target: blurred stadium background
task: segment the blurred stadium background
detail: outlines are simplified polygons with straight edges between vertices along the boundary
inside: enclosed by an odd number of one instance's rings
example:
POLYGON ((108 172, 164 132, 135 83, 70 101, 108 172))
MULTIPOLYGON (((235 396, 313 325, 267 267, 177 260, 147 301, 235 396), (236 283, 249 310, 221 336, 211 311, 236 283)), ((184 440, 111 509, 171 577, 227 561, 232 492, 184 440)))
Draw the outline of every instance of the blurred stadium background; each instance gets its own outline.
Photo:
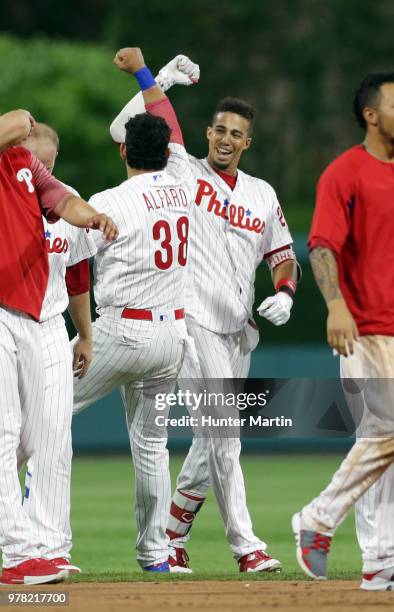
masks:
MULTIPOLYGON (((121 46, 140 45, 150 66, 155 72, 177 53, 185 53, 201 65, 201 84, 192 88, 175 87, 170 94, 180 118, 188 151, 202 157, 206 152, 205 131, 217 101, 226 94, 241 97, 256 105, 257 113, 253 146, 242 158, 242 169, 269 181, 276 189, 295 240, 295 248, 304 270, 291 320, 285 327, 275 328, 257 317, 261 333, 261 344, 253 356, 251 377, 337 377, 338 365, 325 344, 325 307, 314 283, 307 259, 306 239, 313 208, 315 184, 320 173, 330 160, 362 137, 352 116, 351 104, 353 92, 366 71, 393 68, 393 31, 394 5, 391 0, 327 0, 281 0, 274 2, 263 0, 209 0, 130 2, 96 0, 42 1, 14 0, 0 5, 0 113, 17 107, 28 108, 37 119, 52 124, 60 134, 61 147, 55 175, 77 189, 86 199, 95 192, 124 180, 124 168, 107 130, 111 120, 135 91, 133 79, 115 70, 111 64, 114 53, 121 46)), ((75 450, 127 449, 127 442, 119 396, 114 395, 74 421, 75 450)), ((272 291, 268 270, 262 267, 258 272, 256 283, 256 304, 272 291)))

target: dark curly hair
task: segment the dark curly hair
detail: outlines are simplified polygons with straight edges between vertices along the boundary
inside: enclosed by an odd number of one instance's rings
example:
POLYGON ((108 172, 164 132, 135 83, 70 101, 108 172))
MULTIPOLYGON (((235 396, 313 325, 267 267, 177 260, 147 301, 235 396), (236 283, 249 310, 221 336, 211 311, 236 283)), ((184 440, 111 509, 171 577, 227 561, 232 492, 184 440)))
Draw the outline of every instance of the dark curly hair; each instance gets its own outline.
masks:
POLYGON ((125 138, 127 163, 130 168, 149 170, 161 170, 166 166, 168 157, 167 149, 170 140, 171 130, 164 119, 147 113, 142 113, 133 117, 125 124, 126 134, 126 140, 125 138))
POLYGON ((254 118, 255 118, 255 110, 253 106, 246 102, 240 99, 230 97, 226 97, 219 102, 216 108, 212 118, 212 123, 214 123, 218 114, 222 112, 228 112, 232 113, 237 114, 244 118, 248 121, 250 125, 249 132, 251 131, 254 118))
POLYGON ((394 83, 394 72, 390 71, 391 72, 383 72, 369 73, 364 79, 355 93, 353 104, 353 110, 358 123, 364 130, 367 126, 363 113, 364 108, 369 107, 376 108, 379 103, 381 94, 380 89, 383 84, 388 83, 394 83))

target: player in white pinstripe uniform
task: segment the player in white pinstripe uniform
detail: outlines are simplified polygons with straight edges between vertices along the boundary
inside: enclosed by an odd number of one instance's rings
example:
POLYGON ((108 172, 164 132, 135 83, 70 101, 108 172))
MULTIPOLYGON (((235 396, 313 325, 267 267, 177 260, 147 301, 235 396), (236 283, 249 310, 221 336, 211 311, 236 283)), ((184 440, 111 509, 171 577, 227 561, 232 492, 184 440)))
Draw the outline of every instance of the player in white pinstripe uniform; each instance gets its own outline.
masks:
POLYGON ((148 112, 133 119, 126 126, 126 143, 121 146, 121 155, 126 162, 128 179, 119 186, 95 195, 89 200, 101 211, 110 210, 119 223, 120 231, 118 240, 109 246, 97 240, 98 253, 95 260, 95 298, 100 316, 93 325, 93 362, 85 379, 76 381, 74 394, 75 412, 80 411, 115 388, 121 386, 136 476, 137 559, 143 568, 150 571, 168 572, 169 542, 166 530, 171 493, 165 430, 155 424, 154 394, 174 387, 188 342, 184 313, 184 292, 191 194, 189 190, 190 169, 179 126, 171 105, 145 66, 140 49, 119 50, 114 60, 119 69, 134 73, 140 85, 148 112))
MULTIPOLYGON (((40 318, 40 326, 46 382, 45 387, 45 396, 38 429, 40 439, 33 457, 26 457, 21 451, 18 461, 19 466, 27 460, 24 506, 37 533, 42 557, 52 560, 57 566, 70 572, 80 571, 70 561, 72 538, 70 523, 70 485, 72 452, 71 427, 73 400, 73 360, 63 314, 67 307, 79 334, 79 341, 74 347, 74 367, 80 377, 85 374, 91 360, 91 324, 89 286, 89 260, 97 251, 91 234, 84 229, 74 227, 61 220, 51 227, 43 217, 44 230, 49 262, 49 278, 40 318)), ((44 124, 37 123, 30 137, 23 143, 45 166, 52 173, 58 151, 58 137, 52 128, 44 124)), ((66 186, 75 196, 79 194, 73 189, 66 186)))
MULTIPOLYGON (((251 126, 254 113, 250 106, 236 99, 226 99, 219 104, 207 133, 209 152, 205 160, 189 157, 196 183, 195 204, 191 212, 191 227, 186 307, 188 333, 194 338, 205 385, 208 378, 217 379, 212 384, 216 392, 220 391, 220 380, 247 376, 250 363, 250 352, 258 343, 258 335, 251 317, 254 295, 254 281, 256 269, 264 258, 268 262, 277 294, 268 298, 258 308, 259 313, 276 325, 285 324, 289 318, 297 279, 297 269, 290 236, 284 216, 273 189, 266 182, 238 171, 238 163, 243 151, 251 145, 251 126)), ((170 559, 172 566, 189 571, 184 545, 196 514, 204 501, 208 488, 212 483, 222 516, 230 546, 242 572, 272 571, 281 569, 281 564, 266 553, 266 544, 254 535, 247 507, 242 471, 239 462, 240 440, 195 437, 179 477, 172 502, 168 531, 175 552, 170 559)), ((128 103, 111 125, 111 134, 116 143, 124 140, 124 124, 128 117, 141 111, 141 98, 137 97, 128 103)), ((193 74, 193 64, 189 61, 177 66, 178 70, 193 74)), ((184 368, 181 374, 184 379, 198 377, 198 372, 184 368)), ((176 82, 173 62, 158 74, 165 76, 170 68, 176 82)))
POLYGON ((38 323, 48 279, 48 264, 41 213, 54 222, 60 217, 77 226, 101 229, 109 241, 117 235, 117 229, 109 218, 97 212, 83 200, 71 194, 61 183, 51 176, 41 162, 26 149, 18 145, 29 135, 36 122, 27 111, 19 110, 7 113, 0 117, 0 194, 1 236, 0 245, 2 268, 0 279, 0 345, 0 376, 1 380, 0 441, 1 458, 0 487, 0 543, 3 555, 3 568, 0 584, 37 584, 62 580, 68 575, 66 570, 61 570, 52 562, 40 556, 38 537, 27 513, 21 502, 17 468, 17 452, 19 444, 25 456, 33 456, 38 439, 39 418, 44 399, 43 356, 38 323))

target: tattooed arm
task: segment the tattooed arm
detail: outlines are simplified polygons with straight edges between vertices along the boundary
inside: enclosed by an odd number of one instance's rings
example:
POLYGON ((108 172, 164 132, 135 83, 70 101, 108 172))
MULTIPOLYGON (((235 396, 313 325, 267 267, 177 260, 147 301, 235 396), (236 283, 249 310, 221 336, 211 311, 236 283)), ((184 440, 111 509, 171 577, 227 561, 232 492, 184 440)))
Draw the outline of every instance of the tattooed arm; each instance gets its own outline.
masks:
POLYGON ((325 300, 328 309, 327 330, 327 336, 328 344, 342 355, 347 356, 354 353, 354 343, 358 338, 358 331, 357 326, 348 308, 339 286, 337 261, 334 254, 329 248, 317 247, 310 252, 310 261, 316 282, 325 300))

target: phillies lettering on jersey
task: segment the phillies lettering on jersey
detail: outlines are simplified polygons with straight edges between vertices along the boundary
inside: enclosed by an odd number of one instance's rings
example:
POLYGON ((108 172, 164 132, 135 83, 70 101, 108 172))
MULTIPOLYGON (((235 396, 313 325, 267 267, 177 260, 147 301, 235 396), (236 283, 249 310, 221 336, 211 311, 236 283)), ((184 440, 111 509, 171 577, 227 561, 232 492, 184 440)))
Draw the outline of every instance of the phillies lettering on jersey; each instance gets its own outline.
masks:
POLYGON ((184 306, 184 293, 189 232, 189 212, 192 200, 191 188, 193 179, 184 146, 170 142, 170 155, 167 167, 163 170, 133 176, 118 186, 95 195, 89 201, 99 211, 110 215, 119 227, 119 238, 111 244, 103 241, 99 232, 92 232, 98 248, 98 253, 95 259, 95 299, 99 310, 105 307, 130 307, 139 309, 176 308, 184 306))
POLYGON ((22 168, 17 172, 16 176, 18 181, 21 182, 25 182, 27 186, 29 194, 34 192, 33 178, 31 170, 28 168, 22 168))
POLYGON ((217 198, 217 192, 212 185, 208 181, 201 179, 197 179, 198 187, 195 202, 200 207, 203 198, 208 197, 207 212, 212 212, 217 216, 229 221, 230 225, 254 232, 263 234, 266 226, 265 221, 257 217, 253 218, 250 210, 241 205, 230 204, 227 198, 221 203, 217 198))
POLYGON ((66 238, 64 239, 57 237, 51 242, 48 238, 51 236, 51 232, 47 231, 45 233, 47 253, 63 253, 61 252, 67 253, 69 244, 66 238))
MULTIPOLYGON (((49 225, 43 218, 45 242, 48 254, 49 270, 49 278, 40 318, 40 322, 46 321, 64 312, 68 306, 69 298, 65 281, 66 269, 78 263, 95 255, 97 251, 91 232, 85 229, 72 226, 61 219, 54 225, 49 225)), ((67 190, 76 195, 80 195, 72 188, 66 185, 67 190)))
POLYGON ((280 251, 293 243, 275 193, 271 186, 264 181, 246 174, 239 170, 234 190, 210 167, 206 159, 201 160, 188 156, 196 183, 195 205, 191 211, 191 230, 189 244, 189 257, 186 296, 187 311, 201 326, 218 333, 233 333, 243 328, 251 314, 254 300, 255 270, 267 254, 280 251))

